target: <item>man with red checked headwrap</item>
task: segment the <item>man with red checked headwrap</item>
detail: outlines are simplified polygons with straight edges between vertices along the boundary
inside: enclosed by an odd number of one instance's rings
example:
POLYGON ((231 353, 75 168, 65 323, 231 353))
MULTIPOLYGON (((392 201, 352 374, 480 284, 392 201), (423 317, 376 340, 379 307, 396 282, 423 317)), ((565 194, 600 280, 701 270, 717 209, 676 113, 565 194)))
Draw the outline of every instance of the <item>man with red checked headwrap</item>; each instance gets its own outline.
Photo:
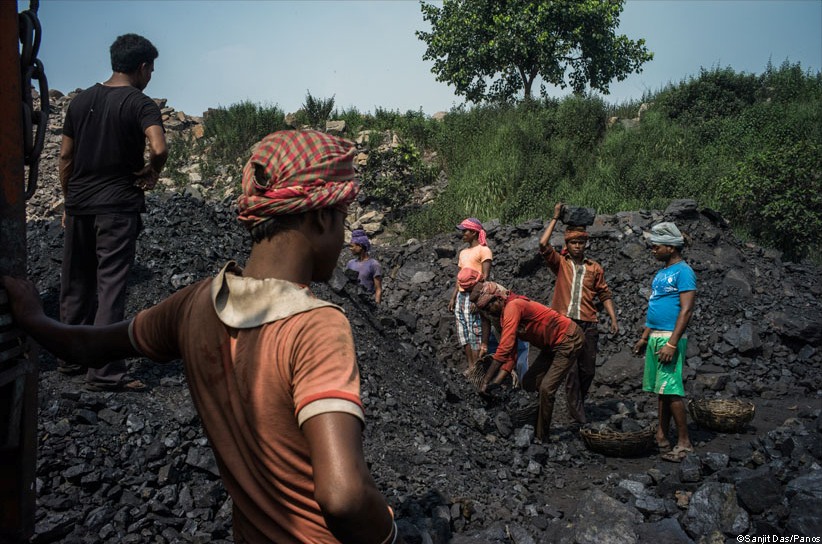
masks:
POLYGON ((222 480, 233 501, 234 541, 240 543, 401 543, 393 516, 370 475, 362 450, 363 410, 351 326, 339 307, 314 297, 307 287, 311 282, 329 280, 342 248, 347 207, 360 190, 352 164, 355 148, 351 142, 315 131, 280 131, 267 136, 256 147, 242 174, 243 195, 238 200, 239 220, 248 228, 254 244, 244 269, 229 261, 217 276, 185 288, 153 307, 138 313, 135 319, 100 328, 64 325, 45 317, 33 284, 4 276, 16 322, 46 348, 66 360, 94 367, 111 358, 142 356, 158 361, 183 359, 189 388, 218 463, 222 480))
POLYGON ((559 253, 550 245, 550 239, 563 208, 563 203, 556 203, 552 218, 539 241, 540 251, 548 267, 556 277, 551 306, 556 311, 572 319, 580 328, 585 338, 584 348, 575 366, 570 370, 566 383, 566 399, 570 415, 579 423, 586 423, 584 401, 595 376, 599 334, 597 303, 601 303, 610 319, 610 334, 618 334, 619 328, 612 293, 605 279, 604 270, 600 264, 586 257, 585 251, 589 237, 584 227, 568 226, 565 232, 565 251, 559 253))

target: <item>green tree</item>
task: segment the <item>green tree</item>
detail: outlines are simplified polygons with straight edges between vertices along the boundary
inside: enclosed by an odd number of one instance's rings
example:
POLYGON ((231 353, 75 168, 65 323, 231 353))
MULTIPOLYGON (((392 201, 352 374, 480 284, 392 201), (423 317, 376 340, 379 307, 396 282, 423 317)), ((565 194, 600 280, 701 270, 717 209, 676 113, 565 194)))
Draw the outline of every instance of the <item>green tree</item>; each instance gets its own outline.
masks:
POLYGON ((563 88, 570 86, 577 95, 589 88, 607 94, 611 80, 623 80, 628 74, 641 71, 641 66, 653 58, 641 39, 635 41, 615 33, 625 0, 447 0, 441 8, 421 1, 421 9, 425 20, 431 23, 431 32, 417 31, 416 36, 428 45, 422 59, 435 61, 432 70, 438 80, 454 85, 457 94, 465 96, 471 102, 512 100, 521 90, 527 100, 531 98, 533 85, 538 76, 543 82, 563 88))

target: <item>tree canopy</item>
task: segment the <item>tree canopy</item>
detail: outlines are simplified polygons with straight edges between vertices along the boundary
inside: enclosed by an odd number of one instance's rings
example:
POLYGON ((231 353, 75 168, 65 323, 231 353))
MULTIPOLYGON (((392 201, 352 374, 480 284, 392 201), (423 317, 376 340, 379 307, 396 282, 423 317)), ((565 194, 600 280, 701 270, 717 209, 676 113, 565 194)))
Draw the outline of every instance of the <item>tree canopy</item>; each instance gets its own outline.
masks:
POLYGON ((416 36, 428 45, 422 59, 435 61, 432 70, 438 80, 454 85, 457 93, 472 102, 513 100, 521 90, 526 98, 531 98, 533 85, 538 76, 543 82, 563 88, 570 86, 574 93, 581 94, 588 88, 607 94, 611 80, 623 80, 631 73, 640 71, 643 64, 653 58, 653 54, 646 49, 644 39, 634 40, 615 33, 625 0, 446 0, 441 8, 421 1, 421 9, 425 20, 431 23, 431 32, 417 31, 416 36))

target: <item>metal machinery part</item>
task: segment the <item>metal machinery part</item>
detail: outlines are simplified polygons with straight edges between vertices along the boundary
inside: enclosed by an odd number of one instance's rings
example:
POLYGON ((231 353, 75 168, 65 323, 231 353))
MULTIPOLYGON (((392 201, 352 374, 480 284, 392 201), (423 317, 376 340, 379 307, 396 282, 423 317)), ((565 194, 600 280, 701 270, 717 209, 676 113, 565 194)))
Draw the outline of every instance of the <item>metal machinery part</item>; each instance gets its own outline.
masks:
MULTIPOLYGON (((0 2, 0 133, 0 274, 22 276, 26 274, 26 240, 25 201, 35 192, 40 153, 47 128, 48 112, 48 90, 42 64, 37 57, 40 41, 40 24, 37 17, 38 1, 32 0, 30 9, 17 14, 17 2, 0 2), (33 80, 38 81, 40 109, 35 111, 31 85, 33 80)), ((38 370, 36 354, 29 351, 26 338, 13 322, 6 292, 0 287, 0 543, 25 542, 34 533, 38 370)))

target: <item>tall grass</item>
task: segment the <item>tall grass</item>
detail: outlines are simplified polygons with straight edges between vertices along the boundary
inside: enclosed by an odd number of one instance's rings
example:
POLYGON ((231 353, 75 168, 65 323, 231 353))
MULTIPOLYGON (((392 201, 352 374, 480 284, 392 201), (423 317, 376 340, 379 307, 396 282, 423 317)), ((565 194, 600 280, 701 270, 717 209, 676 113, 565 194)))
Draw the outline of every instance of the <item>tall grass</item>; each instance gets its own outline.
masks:
MULTIPOLYGON (((439 122, 418 111, 402 112, 376 107, 373 113, 363 113, 354 108, 332 111, 333 100, 314 99, 309 92, 305 109, 319 122, 330 116, 345 120, 349 138, 366 129, 373 132, 367 146, 373 160, 361 170, 365 193, 397 214, 414 188, 433 182, 441 167, 447 173, 449 184, 434 202, 406 216, 410 235, 421 236, 451 229, 455 221, 470 216, 513 223, 547 216, 556 201, 595 208, 600 213, 665 207, 672 199, 690 197, 727 215, 737 228, 771 244, 784 244, 786 239, 796 239, 797 247, 789 252, 792 257, 822 253, 819 235, 808 237, 792 230, 792 224, 822 225, 822 210, 814 195, 822 194, 820 163, 813 155, 822 149, 822 76, 785 61, 778 68, 769 63, 762 74, 738 73, 729 68, 702 69, 699 74, 633 101, 612 105, 595 95, 454 108, 439 122), (639 122, 608 124, 608 118, 636 119, 641 103, 651 104, 639 122), (756 223, 765 219, 789 234, 778 238, 756 223), (396 148, 383 146, 395 134, 402 143, 396 148), (786 175, 778 176, 769 163, 780 163, 786 175), (767 195, 767 213, 755 209, 766 205, 762 195, 767 195), (437 153, 433 164, 420 161, 437 153)), ((205 122, 205 136, 194 150, 205 157, 200 169, 204 176, 216 168, 238 168, 247 157, 250 146, 268 133, 285 127, 283 110, 244 102, 209 112, 205 122)), ((174 165, 190 150, 182 147, 173 149, 174 165)))
MULTIPOLYGON (((776 243, 776 238, 754 223, 760 215, 739 203, 761 198, 762 190, 771 191, 770 213, 788 217, 777 226, 784 231, 793 221, 815 226, 822 218, 822 211, 813 195, 822 193, 822 173, 813 151, 822 147, 822 76, 785 61, 778 69, 770 64, 761 75, 737 73, 729 68, 704 69, 696 76, 643 97, 642 102, 653 104, 637 126, 627 128, 618 122, 606 131, 606 120, 613 115, 634 119, 640 104, 607 105, 601 98, 569 96, 561 100, 530 101, 517 105, 490 105, 452 110, 432 140, 450 180, 448 188, 431 207, 419 211, 408 220, 411 234, 420 236, 452 228, 454 221, 469 215, 512 222, 547 216, 556 200, 595 208, 601 213, 664 207, 674 198, 695 198, 702 204, 720 210, 740 227, 765 242, 776 243), (768 161, 802 166, 786 168, 804 188, 800 191, 793 190, 784 175, 774 182, 774 172, 766 167, 768 161)), ((819 253, 820 238, 793 235, 800 247, 789 256, 819 253)))
POLYGON ((210 110, 204 119, 204 137, 201 143, 206 157, 204 166, 207 172, 219 165, 226 165, 232 168, 237 168, 247 160, 250 148, 269 133, 287 128, 284 119, 284 111, 277 106, 263 106, 246 101, 226 107, 210 110))

